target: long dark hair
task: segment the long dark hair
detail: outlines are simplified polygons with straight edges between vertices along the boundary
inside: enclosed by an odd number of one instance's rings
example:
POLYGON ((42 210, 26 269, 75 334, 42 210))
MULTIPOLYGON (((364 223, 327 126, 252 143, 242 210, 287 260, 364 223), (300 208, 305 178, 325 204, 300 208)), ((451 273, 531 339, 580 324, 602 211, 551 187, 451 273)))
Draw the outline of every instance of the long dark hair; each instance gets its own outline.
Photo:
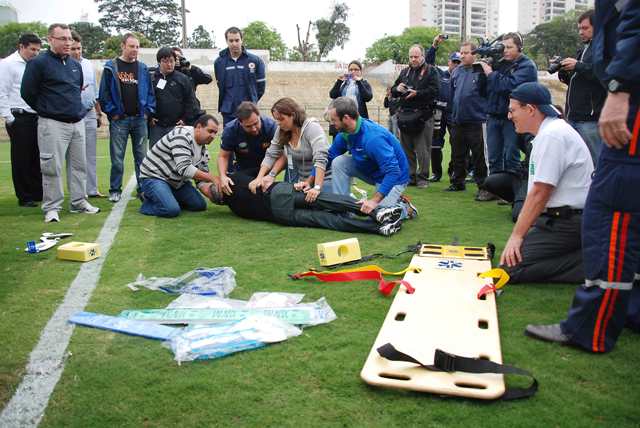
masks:
MULTIPOLYGON (((296 101, 289 97, 285 97, 278 100, 274 103, 271 109, 272 114, 276 112, 282 115, 293 117, 293 124, 297 127, 301 129, 306 119, 306 112, 296 101)), ((280 129, 280 141, 284 144, 289 144, 292 136, 292 132, 280 129)))

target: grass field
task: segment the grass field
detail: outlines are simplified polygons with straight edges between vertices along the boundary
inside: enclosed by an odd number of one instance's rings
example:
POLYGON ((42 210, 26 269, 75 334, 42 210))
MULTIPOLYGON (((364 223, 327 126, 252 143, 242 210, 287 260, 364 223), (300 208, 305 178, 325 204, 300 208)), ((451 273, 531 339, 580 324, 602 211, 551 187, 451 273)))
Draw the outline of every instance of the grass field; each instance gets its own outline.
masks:
MULTIPOLYGON (((439 183, 426 190, 411 188, 408 192, 420 209, 420 218, 406 222, 401 233, 389 238, 316 229, 291 228, 239 219, 224 207, 210 206, 206 212, 186 213, 175 219, 151 218, 138 214, 139 200, 130 202, 113 246, 105 262, 100 280, 86 310, 114 315, 125 309, 164 308, 173 297, 148 291, 133 292, 124 286, 141 272, 148 276, 177 276, 198 266, 231 266, 236 270, 238 286, 231 297, 245 299, 256 291, 284 291, 306 293, 306 302, 325 296, 339 318, 334 323, 306 329, 303 334, 284 343, 222 359, 176 365, 172 353, 160 346, 159 342, 80 327, 73 334, 63 375, 51 398, 42 425, 46 427, 139 426, 165 427, 220 426, 590 426, 639 426, 640 375, 637 360, 640 350, 640 337, 625 331, 612 354, 590 355, 574 349, 547 344, 526 338, 522 333, 526 324, 556 322, 566 315, 575 286, 546 284, 507 286, 498 303, 503 361, 532 371, 541 383, 537 396, 525 401, 487 403, 372 388, 363 383, 358 376, 392 300, 381 296, 370 282, 325 284, 289 280, 285 274, 317 266, 315 243, 358 236, 363 253, 395 253, 416 242, 448 243, 456 239, 471 246, 494 242, 500 251, 512 227, 508 206, 473 202, 473 189, 453 194, 441 192, 448 183, 439 183)), ((79 241, 94 241, 112 205, 106 199, 95 202, 104 211, 96 216, 62 214, 60 224, 44 225, 40 209, 18 208, 11 183, 8 144, 0 144, 0 350, 0 408, 5 406, 21 379, 27 359, 45 324, 63 298, 80 265, 56 260, 54 250, 33 256, 23 253, 24 243, 46 231, 73 232, 79 241)), ((109 161, 106 141, 99 142, 99 182, 103 194, 107 189, 109 161)), ((387 270, 404 268, 411 258, 378 261, 387 270)))

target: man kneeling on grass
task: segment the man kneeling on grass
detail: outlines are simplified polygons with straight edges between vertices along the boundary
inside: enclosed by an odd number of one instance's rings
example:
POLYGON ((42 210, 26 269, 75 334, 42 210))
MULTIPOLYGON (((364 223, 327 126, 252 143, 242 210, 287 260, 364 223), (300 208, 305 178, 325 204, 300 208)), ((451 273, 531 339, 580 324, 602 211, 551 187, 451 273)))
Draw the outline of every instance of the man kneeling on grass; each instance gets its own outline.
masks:
POLYGON ((267 190, 257 189, 255 195, 249 188, 249 183, 254 179, 241 171, 229 174, 232 192, 222 193, 220 183, 216 176, 214 184, 202 185, 198 187, 214 204, 227 205, 233 213, 241 217, 250 219, 268 221, 290 226, 322 228, 347 232, 371 233, 389 236, 400 230, 402 223, 402 208, 398 206, 378 207, 368 214, 362 213, 361 204, 351 197, 324 192, 320 193, 314 202, 306 202, 305 192, 294 190, 293 184, 284 182, 273 183, 267 190))
POLYGON ((179 215, 182 209, 193 211, 201 211, 206 210, 206 203, 204 199, 191 183, 193 178, 200 189, 214 181, 214 177, 210 174, 208 168, 209 154, 206 146, 212 142, 218 131, 218 122, 216 118, 210 115, 203 115, 195 122, 194 127, 184 126, 179 126, 161 138, 148 152, 140 167, 141 186, 143 203, 140 209, 141 214, 163 217, 175 217, 179 215))

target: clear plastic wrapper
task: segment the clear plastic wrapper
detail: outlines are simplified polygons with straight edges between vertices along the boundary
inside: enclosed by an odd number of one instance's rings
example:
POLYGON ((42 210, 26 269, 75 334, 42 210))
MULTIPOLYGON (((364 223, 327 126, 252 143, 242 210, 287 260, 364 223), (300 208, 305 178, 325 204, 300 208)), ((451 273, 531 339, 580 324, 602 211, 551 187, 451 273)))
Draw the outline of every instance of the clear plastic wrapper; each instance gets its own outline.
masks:
POLYGON ((271 343, 276 343, 301 334, 302 330, 288 323, 277 318, 260 315, 253 315, 238 321, 234 321, 211 325, 193 325, 186 328, 163 343, 163 345, 173 351, 175 360, 179 363, 202 359, 213 359, 223 357, 241 351, 259 348, 271 343))
POLYGON ((300 303, 304 297, 304 294, 298 293, 274 292, 256 292, 250 298, 246 305, 247 308, 280 308, 294 306, 300 303))
POLYGON ((172 294, 192 294, 225 297, 236 287, 235 272, 231 267, 221 267, 217 268, 197 268, 177 278, 163 277, 154 277, 146 278, 140 273, 135 282, 126 285, 136 292, 141 287, 153 290, 157 290, 172 294))
POLYGON ((165 309, 180 309, 193 308, 216 309, 240 309, 245 308, 247 301, 220 297, 216 296, 211 296, 192 294, 182 294, 168 305, 165 309))

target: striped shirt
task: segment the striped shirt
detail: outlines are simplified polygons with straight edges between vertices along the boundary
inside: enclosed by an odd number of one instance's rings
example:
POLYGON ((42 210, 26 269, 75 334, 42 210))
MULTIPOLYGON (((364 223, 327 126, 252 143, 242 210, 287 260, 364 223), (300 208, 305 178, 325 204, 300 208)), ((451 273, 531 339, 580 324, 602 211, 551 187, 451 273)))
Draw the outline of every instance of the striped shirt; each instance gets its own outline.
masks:
POLYGON ((198 145, 194 139, 194 127, 184 126, 178 126, 158 141, 148 152, 140 167, 140 179, 153 178, 165 181, 174 188, 178 189, 187 181, 193 178, 197 171, 209 172, 208 164, 209 160, 209 155, 206 145, 198 145))

